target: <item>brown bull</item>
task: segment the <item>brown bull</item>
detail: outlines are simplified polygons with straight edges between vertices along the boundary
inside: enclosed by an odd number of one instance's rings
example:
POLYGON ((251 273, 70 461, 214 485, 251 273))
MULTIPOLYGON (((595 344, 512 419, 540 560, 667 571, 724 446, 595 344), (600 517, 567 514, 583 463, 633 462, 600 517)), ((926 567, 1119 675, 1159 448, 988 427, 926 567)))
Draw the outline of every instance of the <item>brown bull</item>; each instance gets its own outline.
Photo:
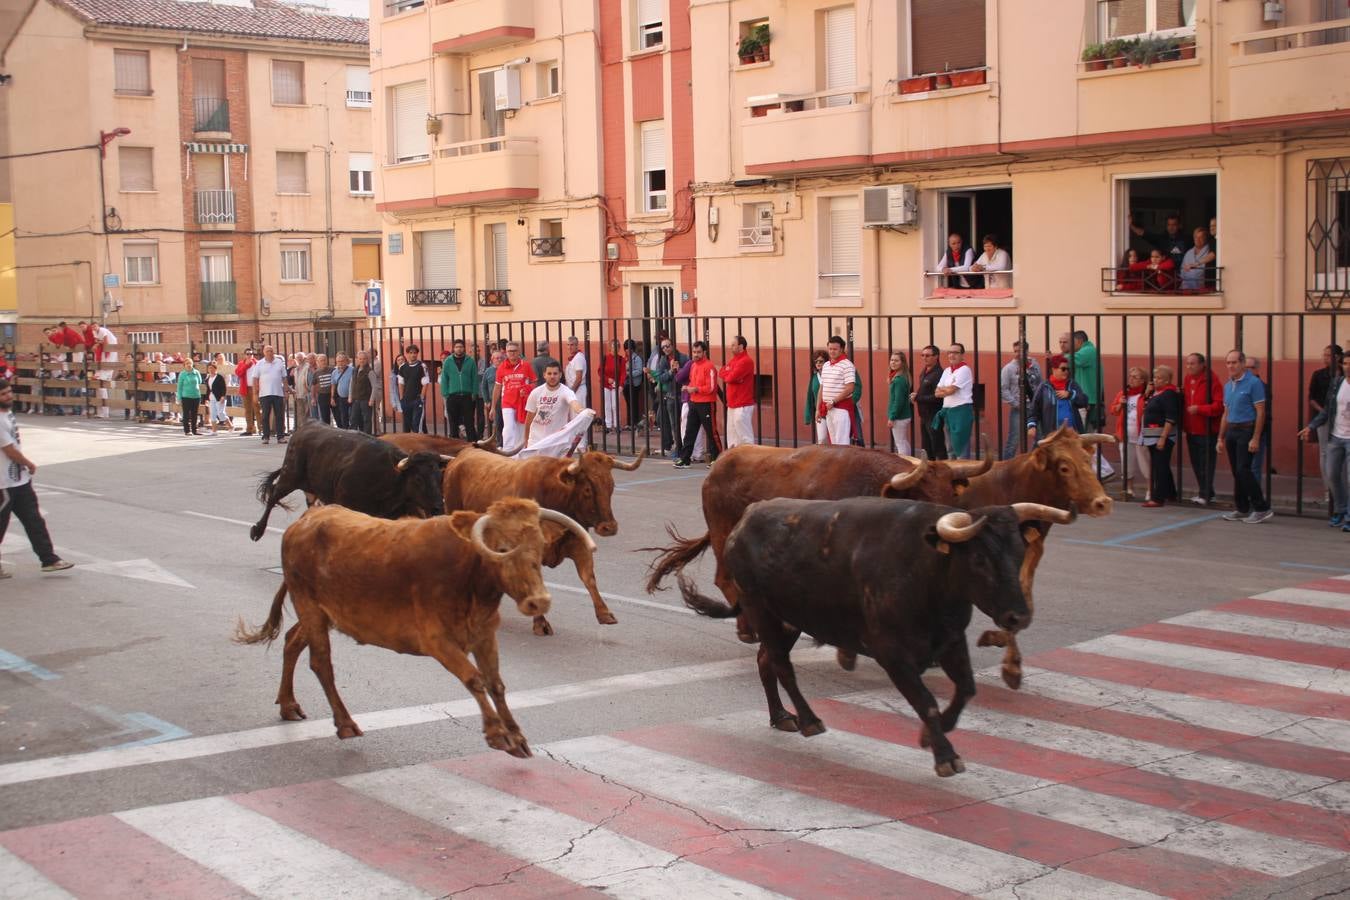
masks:
POLYGON ((408 654, 433 657, 461 681, 479 703, 487 745, 519 757, 530 756, 529 746, 505 703, 505 689, 498 671, 497 630, 503 593, 513 597, 521 614, 532 616, 548 611, 550 598, 543 585, 541 566, 546 540, 542 525, 566 529, 582 543, 591 540, 579 523, 527 500, 510 498, 493 503, 486 513, 460 511, 428 519, 382 520, 333 505, 312 509, 286 530, 282 540, 283 583, 276 594, 266 623, 252 631, 240 620, 234 640, 249 644, 273 641, 281 631, 284 599, 289 591, 298 621, 285 635, 282 677, 277 697, 283 720, 306 718, 294 695, 293 676, 300 653, 308 646, 310 664, 328 697, 339 739, 362 735, 337 692, 331 661, 329 630, 335 628, 360 642, 408 654))
MULTIPOLYGON (((484 510, 502 497, 522 497, 532 499, 542 507, 562 512, 602 536, 614 536, 619 529, 611 507, 614 485, 612 469, 637 470, 646 454, 643 449, 632 463, 620 463, 604 452, 590 451, 570 460, 538 456, 523 460, 512 460, 480 450, 464 450, 446 467, 443 479, 443 496, 447 509, 484 510)), ((597 621, 604 625, 618 622, 599 593, 595 578, 593 544, 562 528, 546 523, 545 530, 549 540, 543 564, 554 568, 570 557, 591 597, 597 621)), ((534 617, 533 630, 536 635, 552 635, 552 627, 542 613, 534 617)))
MULTIPOLYGON (((381 435, 379 439, 393 445, 407 454, 424 451, 436 453, 444 457, 453 457, 466 448, 473 447, 489 450, 497 448, 493 437, 476 442, 430 434, 410 433, 388 433, 381 435)), ((495 451, 504 456, 514 456, 524 444, 511 451, 495 451)))

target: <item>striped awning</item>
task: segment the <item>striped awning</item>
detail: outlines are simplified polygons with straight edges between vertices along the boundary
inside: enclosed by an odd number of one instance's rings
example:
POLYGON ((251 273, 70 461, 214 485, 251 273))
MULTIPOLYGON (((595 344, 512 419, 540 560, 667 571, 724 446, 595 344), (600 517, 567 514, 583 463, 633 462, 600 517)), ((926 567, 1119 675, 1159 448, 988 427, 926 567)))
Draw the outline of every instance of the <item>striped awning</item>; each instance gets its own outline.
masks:
POLYGON ((248 145, 235 143, 219 143, 187 142, 186 147, 189 153, 208 153, 217 154, 234 153, 243 154, 248 152, 248 145))

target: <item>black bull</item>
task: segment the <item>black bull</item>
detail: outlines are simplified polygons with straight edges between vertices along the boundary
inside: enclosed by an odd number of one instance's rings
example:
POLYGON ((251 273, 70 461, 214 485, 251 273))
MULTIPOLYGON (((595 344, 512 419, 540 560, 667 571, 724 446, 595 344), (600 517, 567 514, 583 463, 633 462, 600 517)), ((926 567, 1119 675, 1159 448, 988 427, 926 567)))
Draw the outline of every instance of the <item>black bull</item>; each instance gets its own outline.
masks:
POLYGON ((253 541, 261 539, 273 508, 291 491, 302 490, 314 501, 338 505, 376 517, 394 519, 409 515, 423 517, 438 515, 444 511, 440 482, 442 455, 421 451, 410 455, 385 442, 359 432, 340 430, 309 422, 292 434, 281 468, 266 475, 259 484, 258 499, 266 504, 261 518, 249 531, 253 541))
POLYGON ((1040 548, 1045 523, 1073 521, 1073 513, 1037 504, 987 507, 967 512, 929 503, 878 498, 855 498, 835 501, 777 499, 752 503, 728 539, 725 561, 739 599, 736 608, 700 594, 690 578, 679 577, 685 603, 700 614, 723 619, 742 612, 761 637, 758 664, 773 727, 810 736, 826 730, 797 687, 789 653, 803 631, 820 642, 875 658, 924 724, 920 745, 932 747, 937 775, 946 777, 965 769, 947 737, 975 688, 965 633, 976 605, 1000 627, 1014 633, 1031 623, 1029 547, 1040 548), (942 711, 920 676, 936 661, 956 686, 951 703, 942 711), (777 688, 781 683, 796 709, 795 717, 784 708, 777 688))

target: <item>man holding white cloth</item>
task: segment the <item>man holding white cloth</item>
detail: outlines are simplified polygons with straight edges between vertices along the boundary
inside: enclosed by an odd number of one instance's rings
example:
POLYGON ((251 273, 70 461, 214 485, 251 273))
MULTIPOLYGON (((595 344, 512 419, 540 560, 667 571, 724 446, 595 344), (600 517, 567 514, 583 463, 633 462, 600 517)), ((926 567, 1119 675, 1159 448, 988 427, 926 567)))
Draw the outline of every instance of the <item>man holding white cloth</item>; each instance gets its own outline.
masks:
POLYGON ((820 386, 818 407, 816 417, 817 440, 822 444, 827 436, 832 445, 849 446, 853 407, 853 394, 857 378, 855 366, 846 356, 844 339, 838 335, 830 337, 827 348, 830 359, 823 364, 819 376, 820 386))
POLYGON ((525 405, 527 415, 524 427, 527 438, 526 447, 518 455, 518 459, 533 456, 563 457, 574 439, 584 434, 595 418, 595 411, 582 406, 572 390, 562 383, 562 366, 555 360, 549 360, 544 370, 544 383, 536 387, 530 392, 525 405))

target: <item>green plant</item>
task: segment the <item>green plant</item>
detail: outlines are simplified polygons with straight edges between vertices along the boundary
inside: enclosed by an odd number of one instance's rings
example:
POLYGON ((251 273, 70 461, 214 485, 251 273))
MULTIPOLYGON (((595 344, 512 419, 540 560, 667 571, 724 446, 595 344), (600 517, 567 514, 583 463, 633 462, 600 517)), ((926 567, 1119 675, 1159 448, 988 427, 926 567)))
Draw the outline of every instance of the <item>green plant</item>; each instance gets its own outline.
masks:
POLYGON ((738 55, 743 59, 753 57, 761 49, 762 44, 753 34, 745 36, 741 40, 738 49, 738 55))
POLYGON ((771 34, 768 23, 762 23, 754 27, 752 34, 754 38, 759 41, 761 47, 769 46, 771 34))
POLYGON ((1110 60, 1122 59, 1128 57, 1133 46, 1137 41, 1121 39, 1112 39, 1105 44, 1104 51, 1104 58, 1110 60))
POLYGON ((1089 44, 1084 48, 1081 59, 1085 62, 1103 59, 1106 53, 1105 45, 1099 44, 1089 44))
POLYGON ((1167 39, 1158 37, 1146 37, 1136 41, 1129 51, 1129 62, 1139 66, 1147 66, 1159 61, 1166 50, 1169 42, 1167 39))

